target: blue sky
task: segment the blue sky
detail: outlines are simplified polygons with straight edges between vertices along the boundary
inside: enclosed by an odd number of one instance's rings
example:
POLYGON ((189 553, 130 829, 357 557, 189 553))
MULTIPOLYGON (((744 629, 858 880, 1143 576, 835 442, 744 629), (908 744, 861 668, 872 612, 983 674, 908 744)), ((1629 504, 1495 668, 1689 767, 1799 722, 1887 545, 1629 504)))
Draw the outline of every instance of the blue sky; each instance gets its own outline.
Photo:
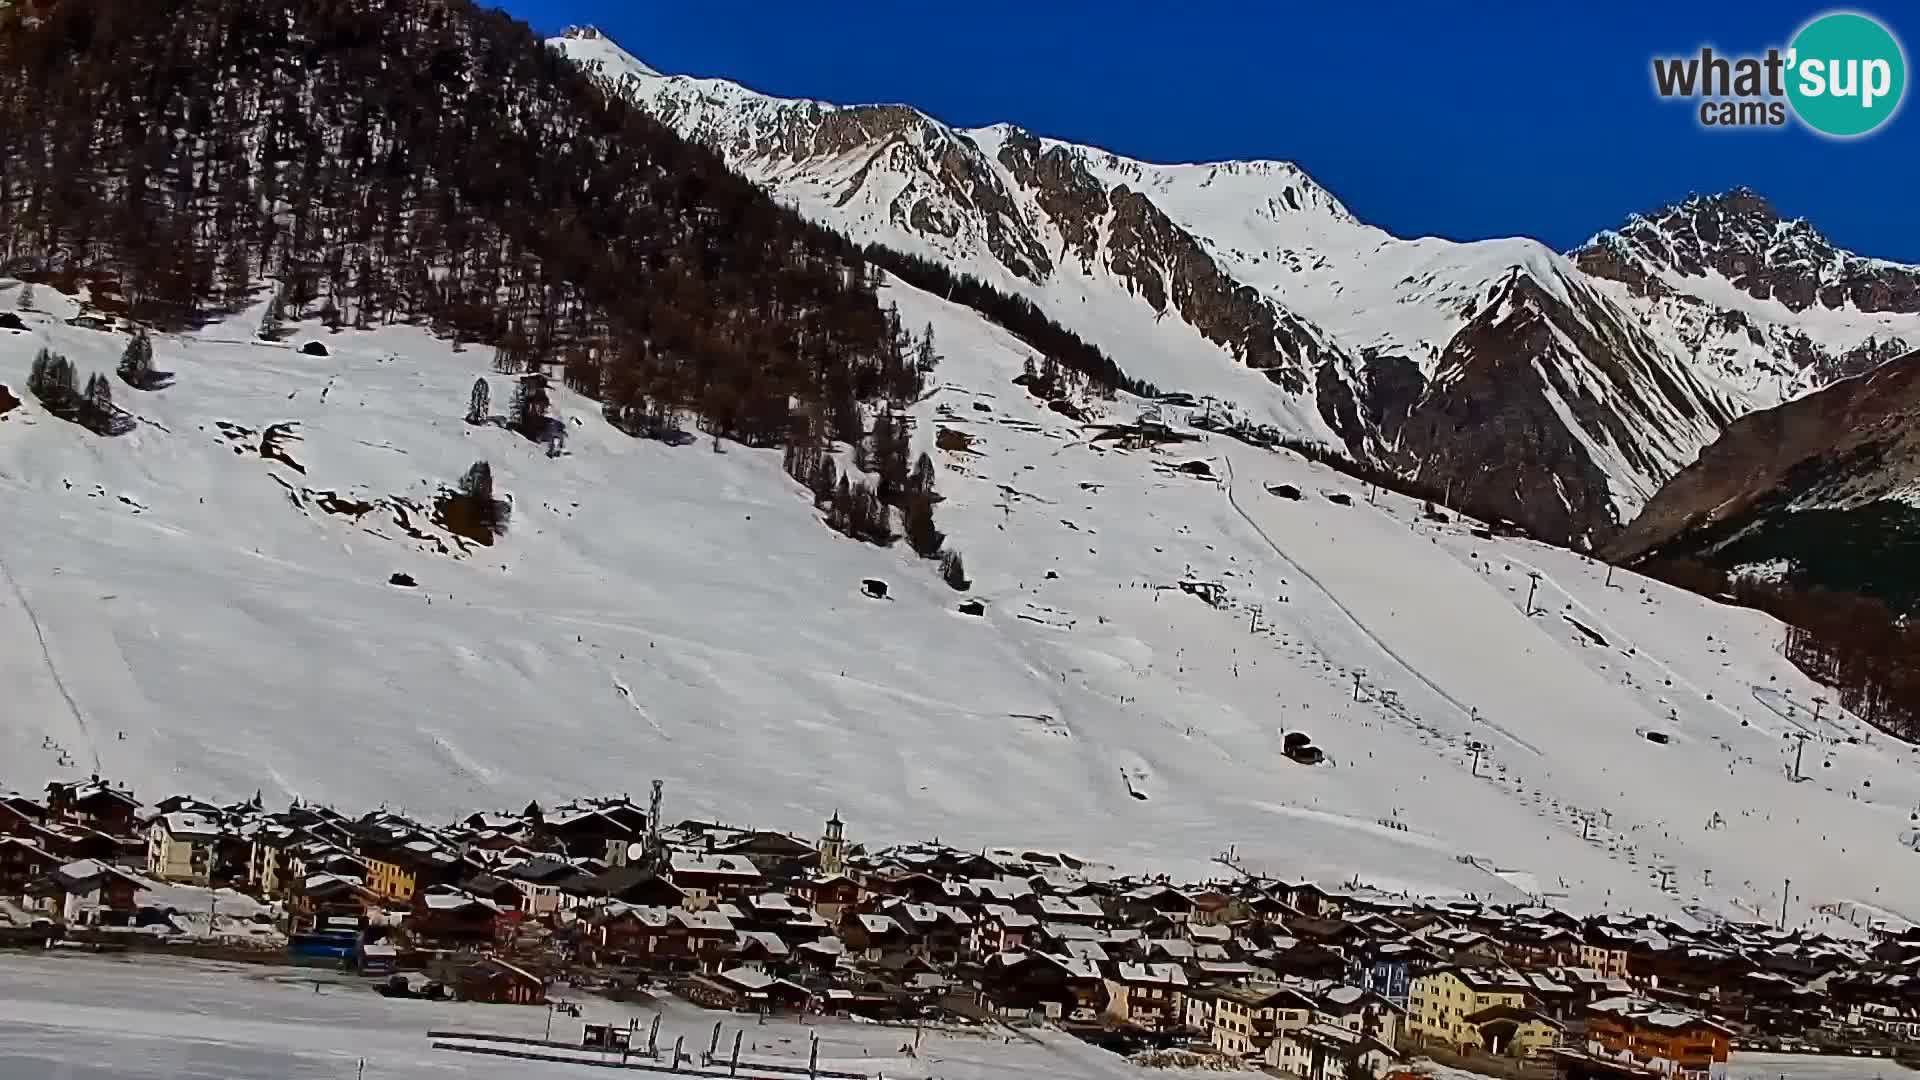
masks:
MULTIPOLYGON (((1257 157, 1294 160, 1366 219, 1402 235, 1435 234, 1463 239, 1522 233, 1566 249, 1628 214, 1697 192, 1748 184, 1854 251, 1920 263, 1920 107, 1909 101, 1892 122, 1867 138, 1839 143, 1798 130, 1714 131, 1698 128, 1691 106, 1653 96, 1650 58, 1695 53, 1702 44, 1736 54, 1781 45, 1824 5, 1769 2, 1421 3, 1182 0, 1178 3, 974 0, 960 5, 878 0, 672 3, 665 0, 505 0, 504 8, 549 34, 571 23, 592 23, 661 71, 727 77, 768 93, 841 102, 906 101, 961 127, 1008 121, 1046 134, 1158 162, 1257 157)), ((1889 24, 1913 58, 1920 46, 1920 12, 1907 0, 1882 0, 1860 9, 1889 24)))

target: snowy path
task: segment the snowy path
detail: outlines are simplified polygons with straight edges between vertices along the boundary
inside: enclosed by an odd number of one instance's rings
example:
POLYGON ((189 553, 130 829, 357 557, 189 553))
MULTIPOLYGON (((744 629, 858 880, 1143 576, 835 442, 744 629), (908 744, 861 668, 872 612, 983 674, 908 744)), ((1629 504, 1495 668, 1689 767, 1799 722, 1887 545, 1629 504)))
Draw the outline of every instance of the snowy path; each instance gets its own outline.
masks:
POLYGON ((1224 463, 1227 479, 1226 490, 1229 502, 1235 512, 1287 566, 1313 584, 1326 600, 1385 655, 1456 710, 1472 724, 1483 727, 1537 756, 1543 753, 1537 746, 1506 728, 1480 715, 1477 709, 1461 701, 1399 652, 1370 627, 1310 570, 1291 557, 1241 505, 1235 492, 1235 476, 1231 456, 1225 456, 1224 463))
POLYGON ((18 583, 4 563, 0 560, 0 576, 6 579, 9 589, 30 625, 47 673, 51 679, 73 722, 80 742, 85 748, 92 761, 92 772, 97 775, 101 772, 101 757, 84 715, 68 689, 52 656, 41 621, 18 583))

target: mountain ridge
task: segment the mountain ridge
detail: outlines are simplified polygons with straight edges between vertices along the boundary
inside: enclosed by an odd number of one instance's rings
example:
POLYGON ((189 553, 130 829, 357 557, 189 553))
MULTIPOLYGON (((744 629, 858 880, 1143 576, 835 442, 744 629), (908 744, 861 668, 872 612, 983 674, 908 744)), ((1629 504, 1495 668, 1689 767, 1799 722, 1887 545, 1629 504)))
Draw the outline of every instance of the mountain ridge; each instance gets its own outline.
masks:
MULTIPOLYGON (((1158 386, 1216 398, 1260 423, 1457 492, 1462 505, 1516 521, 1559 543, 1600 544, 1624 525, 1734 417, 1773 405, 1920 343, 1920 309, 1859 312, 1816 283, 1809 294, 1837 304, 1791 307, 1774 297, 1807 293, 1797 279, 1826 265, 1810 255, 1783 261, 1760 298, 1719 272, 1727 252, 1667 244, 1677 207, 1748 240, 1772 207, 1747 189, 1640 213, 1567 253, 1527 238, 1399 238, 1361 220, 1299 163, 1277 159, 1158 164, 1001 124, 960 130, 908 105, 844 105, 767 96, 730 80, 666 74, 565 37, 550 41, 681 134, 715 148, 732 166, 807 216, 861 241, 911 251, 1020 295, 1158 386), (1534 282, 1524 299, 1552 330, 1489 318, 1515 273, 1534 282), (1486 469, 1487 449, 1529 446, 1520 465, 1486 469), (1649 262, 1647 251, 1692 251, 1692 260, 1649 262)), ((1899 265, 1838 253, 1885 276, 1898 287, 1899 265)), ((1796 233, 1807 253, 1839 252, 1809 228, 1796 233)))

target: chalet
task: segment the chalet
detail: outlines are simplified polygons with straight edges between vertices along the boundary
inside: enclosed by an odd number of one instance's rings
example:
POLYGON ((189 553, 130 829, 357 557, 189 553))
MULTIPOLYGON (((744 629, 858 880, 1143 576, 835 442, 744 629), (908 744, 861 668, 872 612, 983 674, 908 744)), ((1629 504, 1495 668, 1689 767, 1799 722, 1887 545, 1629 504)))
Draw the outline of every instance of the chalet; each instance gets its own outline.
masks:
POLYGON ((141 882, 114 867, 96 860, 81 860, 59 866, 47 877, 29 887, 27 895, 39 901, 40 908, 57 921, 66 925, 124 924, 137 909, 137 895, 143 887, 141 882))
POLYGON ((977 955, 991 955, 999 952, 1016 951, 1026 947, 1039 924, 1037 917, 1001 904, 988 904, 980 909, 974 925, 972 951, 977 955))
POLYGON ((1489 1053, 1498 1056, 1537 1058, 1546 1057, 1564 1041, 1566 1030, 1565 1024, 1538 1011, 1507 1005, 1496 1005, 1466 1015, 1462 1021, 1476 1036, 1480 1047, 1489 1053))
POLYGON ((730 920, 715 910, 692 911, 682 908, 649 907, 612 903, 594 913, 586 925, 585 952, 596 962, 634 965, 660 971, 717 971, 736 942, 736 931, 730 920))
POLYGON ((567 898, 581 896, 585 883, 592 879, 570 863, 551 858, 543 857, 497 868, 494 876, 515 884, 520 894, 518 909, 530 917, 543 918, 552 915, 564 906, 567 898))
POLYGON ((911 903, 903 900, 883 902, 876 913, 889 918, 905 933, 911 952, 939 963, 955 963, 970 942, 973 920, 957 907, 911 903))
POLYGON ((328 920, 347 920, 365 926, 381 908, 381 898, 366 887, 361 880, 322 872, 301 880, 293 890, 287 906, 295 927, 308 927, 318 925, 328 920))
POLYGON ((557 808, 544 816, 539 830, 557 841, 569 856, 600 858, 617 863, 625 863, 629 847, 646 836, 645 812, 636 807, 585 805, 576 804, 557 808))
POLYGON ((687 906, 688 896, 686 891, 651 869, 637 865, 630 864, 610 868, 579 883, 578 888, 583 896, 612 900, 631 905, 670 908, 687 906))
POLYGON ((15 836, 0 837, 0 897, 23 897, 29 885, 51 874, 64 861, 32 841, 15 836))
POLYGON ((1732 1033, 1727 1027, 1705 1018, 1634 998, 1617 998, 1594 1003, 1588 1010, 1585 1052, 1596 1057, 1646 1068, 1675 1080, 1707 1080, 1724 1076, 1730 1053, 1732 1033))
POLYGON ((43 804, 24 795, 12 792, 0 792, 0 835, 12 835, 15 822, 36 826, 47 822, 48 810, 43 804))
POLYGON ((763 889, 764 881, 759 869, 745 856, 676 851, 671 854, 667 872, 669 880, 684 892, 686 906, 694 911, 710 907, 724 900, 736 899, 763 889))
POLYGON ((497 957, 485 957, 460 967, 454 983, 457 996, 463 1001, 501 1004, 546 1005, 546 982, 539 976, 497 957))
POLYGON ((843 912, 861 901, 863 894, 859 884, 843 872, 830 875, 804 879, 789 885, 789 893, 807 904, 823 918, 831 922, 837 922, 843 912))
POLYGON ((158 815, 148 826, 146 867, 149 875, 163 881, 208 885, 212 883, 218 845, 224 832, 217 820, 202 813, 178 810, 158 815))
POLYGON ((733 963, 739 967, 776 975, 789 971, 795 964, 794 952, 778 934, 767 931, 743 931, 738 933, 733 948, 733 963))
POLYGON ((1312 917, 1321 918, 1336 918, 1340 913, 1340 903, 1336 896, 1312 882, 1302 882, 1293 883, 1282 882, 1271 890, 1275 897, 1289 906, 1312 917))
POLYGON ((1004 1019, 1043 1017, 1050 1020, 1085 1023, 1097 1021, 1107 1006, 1106 983, 1096 965, 1071 957, 1030 951, 995 954, 984 963, 979 986, 979 1003, 1004 1019))
POLYGON ((804 1013, 813 1003, 813 992, 802 986, 750 968, 732 968, 713 976, 696 976, 688 982, 682 991, 688 1000, 708 1008, 736 1011, 747 1010, 763 1013, 804 1013))
POLYGON ((135 835, 136 814, 141 805, 130 792, 117 788, 95 776, 88 780, 68 783, 55 782, 48 785, 45 804, 49 819, 74 823, 115 836, 135 835))
POLYGON ((1517 967, 1558 966, 1579 962, 1584 952, 1583 943, 1579 935, 1563 927, 1546 923, 1518 923, 1505 927, 1496 945, 1504 962, 1517 967))
POLYGON ((1431 932, 1425 939, 1426 946, 1450 963, 1458 965, 1491 965, 1501 963, 1505 953, 1500 943, 1487 933, 1463 927, 1431 932))
POLYGON ((403 926, 417 943, 438 948, 490 948, 500 935, 502 911, 494 902, 477 897, 451 886, 438 885, 416 892, 403 926))
POLYGON ((1223 1053, 1244 1061, 1256 1061, 1271 1068, 1283 1068, 1297 1063, 1298 1051, 1284 1036, 1313 1022, 1316 1002, 1300 990, 1283 986, 1225 987, 1216 992, 1211 1043, 1223 1053))
POLYGON ((1170 1030, 1182 1025, 1184 1018, 1183 994, 1189 983, 1184 970, 1176 964, 1136 964, 1123 962, 1115 965, 1114 974, 1105 980, 1108 997, 1107 1015, 1116 1021, 1153 1031, 1170 1030))
POLYGON ((1296 1061, 1289 1071, 1308 1080, 1346 1080, 1357 1075, 1378 1077, 1385 1075, 1404 1060, 1391 1044, 1334 1024, 1314 1023, 1288 1033, 1287 1041, 1295 1050, 1296 1061))
POLYGON ((744 856, 766 876, 781 878, 795 878, 805 869, 818 863, 818 854, 812 844, 788 834, 764 830, 754 830, 728 843, 714 847, 715 854, 744 856))
POLYGON ((1390 1046, 1398 1044, 1405 1010, 1377 994, 1352 986, 1334 986, 1316 994, 1315 1022, 1330 1023, 1360 1034, 1372 1037, 1390 1046))
POLYGON ((504 911, 526 911, 527 894, 521 883, 492 873, 483 873, 467 879, 458 885, 461 890, 477 897, 491 901, 504 911))
POLYGON ((959 886, 949 887, 948 883, 928 874, 914 872, 884 877, 869 877, 864 883, 868 892, 873 894, 903 899, 923 904, 948 903, 961 899, 959 886))
POLYGON ((853 957, 876 963, 889 953, 914 951, 917 944, 913 936, 891 917, 873 913, 849 913, 843 917, 840 936, 853 957))
POLYGON ((1020 907, 1045 921, 1075 923, 1095 927, 1105 922, 1105 913, 1097 901, 1090 897, 1084 896, 1032 895, 1020 907))
POLYGON ((1222 926, 1243 916, 1245 909, 1237 899, 1220 890, 1209 888, 1187 893, 1192 906, 1188 922, 1206 926, 1222 926))
POLYGON ((1192 918, 1195 908, 1194 901, 1184 893, 1167 885, 1148 885, 1126 892, 1121 898, 1124 912, 1130 922, 1143 922, 1158 918, 1177 924, 1186 922, 1192 918))

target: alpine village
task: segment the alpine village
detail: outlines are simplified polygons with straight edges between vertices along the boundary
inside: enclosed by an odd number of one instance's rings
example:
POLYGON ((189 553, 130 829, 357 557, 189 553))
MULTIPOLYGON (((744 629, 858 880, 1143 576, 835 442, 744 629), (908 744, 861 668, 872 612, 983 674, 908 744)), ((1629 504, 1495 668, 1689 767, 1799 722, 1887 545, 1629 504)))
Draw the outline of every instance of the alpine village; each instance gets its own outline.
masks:
POLYGON ((1652 916, 1434 902, 1242 873, 1224 852, 1218 879, 1193 883, 1118 875, 1061 851, 958 850, 935 841, 872 849, 853 841, 835 811, 816 841, 776 829, 664 818, 658 781, 645 804, 621 794, 429 825, 384 809, 354 817, 311 803, 269 812, 256 800, 222 807, 179 794, 147 805, 129 791, 99 778, 49 784, 43 796, 0 794, 0 943, 9 947, 168 954, 341 969, 366 975, 369 992, 530 1006, 552 1006, 563 987, 614 996, 672 994, 708 1009, 751 1014, 984 1027, 1055 1026, 1120 1053, 1317 1079, 1410 1076, 1409 1063, 1425 1058, 1504 1077, 1718 1079, 1741 1048, 1905 1058, 1920 1040, 1920 928, 1873 925, 1865 942, 1762 923, 1727 923, 1695 931, 1652 916))

